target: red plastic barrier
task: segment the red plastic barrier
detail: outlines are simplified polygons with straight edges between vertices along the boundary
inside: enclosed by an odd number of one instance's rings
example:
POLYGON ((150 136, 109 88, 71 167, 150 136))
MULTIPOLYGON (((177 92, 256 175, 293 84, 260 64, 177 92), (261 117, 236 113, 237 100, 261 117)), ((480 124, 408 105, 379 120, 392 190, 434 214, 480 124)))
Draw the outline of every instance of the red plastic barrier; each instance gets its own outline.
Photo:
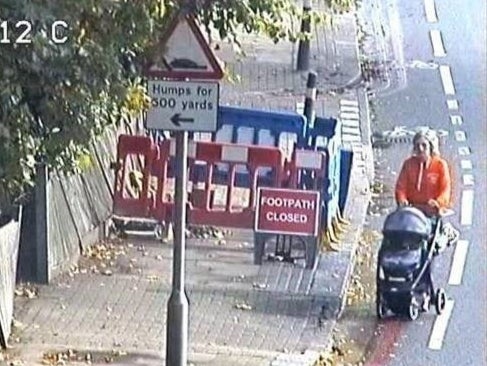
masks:
MULTIPOLYGON (((255 202, 259 172, 263 168, 272 168, 273 178, 272 186, 280 186, 282 174, 282 153, 277 147, 264 147, 248 145, 202 142, 198 142, 194 159, 189 165, 193 166, 197 161, 206 162, 207 170, 205 186, 203 192, 203 203, 189 209, 189 222, 196 225, 210 225, 243 228, 253 228, 255 208, 255 202), (213 190, 212 179, 215 164, 228 164, 228 177, 225 207, 211 207, 213 190), (247 207, 232 207, 232 200, 235 190, 236 166, 245 166, 248 172, 250 184, 249 189, 249 199, 247 207)), ((193 190, 195 195, 193 202, 197 201, 197 190, 193 190)))
MULTIPOLYGON (((190 141, 188 148, 188 168, 190 178, 192 172, 197 171, 199 175, 199 182, 194 181, 188 197, 188 223, 196 225, 209 225, 251 229, 254 225, 255 208, 258 184, 265 184, 275 188, 297 188, 315 190, 321 190, 326 174, 327 158, 324 152, 305 150, 295 150, 291 161, 284 165, 281 151, 275 147, 196 141, 190 141), (236 175, 238 166, 245 167, 248 180, 248 203, 245 207, 237 206, 233 201, 236 191, 236 175), (226 191, 226 200, 219 205, 215 204, 215 192, 217 187, 226 191), (272 177, 259 178, 263 169, 271 170, 272 177), (216 166, 227 165, 228 169, 224 175, 221 169, 217 171, 216 166), (227 180, 213 183, 223 177, 227 180)), ((165 140, 156 145, 150 137, 121 135, 119 139, 117 157, 117 167, 113 210, 115 215, 129 217, 147 218, 162 222, 172 222, 174 204, 172 195, 168 188, 171 179, 169 169, 175 154, 175 144, 173 140, 165 140), (131 172, 127 171, 128 160, 134 157, 143 158, 142 168, 139 172, 141 187, 137 197, 131 197, 126 194, 127 178, 131 172), (156 181, 156 187, 151 187, 152 181, 156 181)))
POLYGON ((301 149, 297 149, 293 153, 291 162, 288 163, 286 171, 289 177, 288 188, 299 188, 299 182, 303 182, 306 186, 304 188, 308 190, 316 190, 321 191, 323 186, 323 182, 327 177, 327 157, 326 153, 322 151, 318 151, 301 149), (308 177, 304 178, 305 173, 308 177))
MULTIPOLYGON (((263 168, 271 168, 273 172, 273 186, 280 186, 282 171, 282 155, 279 149, 274 147, 263 147, 223 143, 195 141, 190 141, 188 152, 188 168, 190 172, 198 166, 205 171, 203 189, 197 189, 194 184, 190 196, 190 203, 188 209, 188 223, 196 225, 210 225, 248 228, 252 227, 255 208, 255 200, 259 170, 263 168), (232 198, 234 194, 236 169, 237 166, 245 166, 248 171, 251 183, 250 188, 249 206, 245 207, 232 207, 232 198), (228 164, 228 179, 225 183, 226 189, 226 202, 224 206, 213 206, 215 186, 213 177, 216 164, 228 164)), ((163 141, 159 146, 159 157, 152 172, 157 176, 158 184, 155 207, 152 211, 152 216, 159 221, 172 221, 173 201, 168 198, 166 184, 168 180, 168 167, 170 159, 174 154, 173 141, 163 141)))
POLYGON ((153 198, 150 197, 149 191, 152 167, 157 155, 157 146, 153 144, 150 137, 140 136, 121 135, 118 140, 114 190, 113 213, 118 216, 149 218, 150 208, 153 204, 153 198), (127 172, 127 167, 133 157, 143 157, 142 165, 141 177, 138 177, 136 171, 127 172), (139 188, 129 187, 131 179, 133 184, 142 185, 139 188), (132 191, 136 196, 128 195, 132 191))

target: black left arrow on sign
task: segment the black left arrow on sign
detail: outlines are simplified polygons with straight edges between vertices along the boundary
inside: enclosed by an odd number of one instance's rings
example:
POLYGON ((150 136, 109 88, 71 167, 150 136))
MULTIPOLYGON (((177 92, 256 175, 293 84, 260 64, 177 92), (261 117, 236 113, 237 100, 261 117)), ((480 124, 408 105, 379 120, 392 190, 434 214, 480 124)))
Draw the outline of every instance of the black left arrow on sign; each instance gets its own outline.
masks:
POLYGON ((194 118, 192 118, 182 117, 180 113, 175 113, 170 119, 173 124, 179 127, 181 123, 194 123, 194 118))

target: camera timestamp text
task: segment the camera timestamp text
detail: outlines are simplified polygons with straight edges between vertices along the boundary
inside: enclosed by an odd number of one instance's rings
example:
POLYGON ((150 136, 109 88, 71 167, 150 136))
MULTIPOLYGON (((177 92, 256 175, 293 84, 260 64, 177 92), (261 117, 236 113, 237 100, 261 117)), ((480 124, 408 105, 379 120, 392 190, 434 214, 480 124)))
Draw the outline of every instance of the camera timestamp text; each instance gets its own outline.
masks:
MULTIPOLYGON (((14 21, 2 20, 0 18, 0 46, 3 44, 10 44, 27 45, 32 43, 32 39, 34 28, 31 21, 25 20, 14 21)), ((55 20, 50 25, 47 30, 46 34, 50 41, 56 44, 65 44, 68 40, 67 30, 70 28, 65 20, 55 20)))

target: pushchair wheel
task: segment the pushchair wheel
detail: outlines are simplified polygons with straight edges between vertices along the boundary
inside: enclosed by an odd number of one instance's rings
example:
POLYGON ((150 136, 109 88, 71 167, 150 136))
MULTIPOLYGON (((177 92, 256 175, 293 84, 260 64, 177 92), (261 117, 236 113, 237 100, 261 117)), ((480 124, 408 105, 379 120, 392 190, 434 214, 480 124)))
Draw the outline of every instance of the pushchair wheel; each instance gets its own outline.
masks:
POLYGON ((446 296, 445 292, 442 288, 438 288, 435 295, 435 305, 436 311, 438 315, 441 315, 445 307, 446 303, 446 296))
POLYGON ((419 317, 419 309, 417 305, 412 302, 411 302, 408 309, 408 316, 409 320, 414 321, 419 317))
POLYGON ((378 318, 380 319, 384 319, 386 316, 387 312, 387 308, 385 303, 383 299, 379 296, 377 296, 376 303, 376 313, 378 318))

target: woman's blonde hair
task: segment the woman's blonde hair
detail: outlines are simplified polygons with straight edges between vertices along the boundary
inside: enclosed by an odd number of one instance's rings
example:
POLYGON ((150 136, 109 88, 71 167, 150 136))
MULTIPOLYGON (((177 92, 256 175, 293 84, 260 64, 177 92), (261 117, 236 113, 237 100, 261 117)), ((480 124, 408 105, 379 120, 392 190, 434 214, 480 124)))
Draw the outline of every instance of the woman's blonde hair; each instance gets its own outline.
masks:
POLYGON ((416 145, 417 141, 421 138, 423 138, 428 141, 428 142, 430 146, 430 151, 432 155, 440 155, 439 146, 439 139, 437 134, 435 130, 429 129, 424 129, 419 131, 414 135, 413 140, 413 146, 416 145))

